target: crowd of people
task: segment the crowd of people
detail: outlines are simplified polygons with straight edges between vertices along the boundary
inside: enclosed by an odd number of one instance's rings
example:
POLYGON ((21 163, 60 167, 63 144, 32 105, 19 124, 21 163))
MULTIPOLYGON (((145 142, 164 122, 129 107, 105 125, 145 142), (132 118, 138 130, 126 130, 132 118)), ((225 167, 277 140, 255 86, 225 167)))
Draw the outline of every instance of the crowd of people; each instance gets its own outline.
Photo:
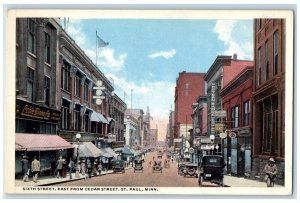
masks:
MULTIPOLYGON (((102 163, 102 160, 88 158, 86 159, 80 159, 77 164, 72 158, 68 158, 61 156, 60 155, 58 159, 52 156, 51 165, 51 173, 52 177, 61 178, 66 178, 68 174, 70 179, 74 178, 72 174, 76 172, 76 173, 80 174, 87 179, 93 176, 100 175, 103 170, 107 171, 109 164, 107 163, 102 163)), ((25 154, 21 159, 22 167, 23 182, 28 182, 31 174, 34 182, 37 182, 39 175, 41 171, 41 165, 39 160, 34 155, 33 161, 29 164, 28 158, 25 154)))

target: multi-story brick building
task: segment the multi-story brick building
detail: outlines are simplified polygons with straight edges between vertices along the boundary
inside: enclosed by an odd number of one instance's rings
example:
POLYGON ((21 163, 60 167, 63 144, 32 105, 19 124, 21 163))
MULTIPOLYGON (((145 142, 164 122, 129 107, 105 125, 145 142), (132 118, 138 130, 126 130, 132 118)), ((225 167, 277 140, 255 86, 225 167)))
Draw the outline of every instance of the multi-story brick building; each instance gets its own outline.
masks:
POLYGON ((239 74, 221 90, 220 95, 222 100, 222 104, 223 110, 227 112, 227 116, 225 120, 227 127, 228 135, 235 135, 230 137, 228 136, 222 140, 222 149, 220 149, 224 158, 227 163, 226 167, 227 171, 231 171, 231 174, 235 176, 243 176, 246 174, 251 175, 251 168, 252 124, 252 106, 253 102, 252 97, 253 69, 253 67, 247 67, 239 74), (229 156, 231 160, 231 164, 229 164, 229 156))
POLYGON ((60 109, 57 105, 57 61, 58 63, 57 53, 59 24, 53 19, 43 18, 18 18, 16 21, 16 133, 15 137, 16 155, 16 174, 21 173, 21 155, 27 155, 31 162, 35 155, 41 162, 41 172, 43 173, 46 169, 50 167, 51 158, 57 157, 61 152, 63 149, 65 153, 73 151, 65 149, 73 148, 71 144, 61 138, 56 134, 59 127, 61 113, 60 109), (36 144, 38 140, 40 144, 36 144))
POLYGON ((217 57, 206 74, 204 78, 207 84, 207 95, 208 117, 207 121, 208 127, 208 135, 215 135, 216 139, 215 142, 219 144, 221 140, 219 139, 218 135, 215 131, 215 123, 223 121, 221 118, 215 117, 215 111, 222 111, 222 99, 220 95, 220 90, 224 87, 238 75, 242 71, 249 66, 253 66, 253 62, 246 60, 241 60, 237 59, 237 54, 234 54, 233 58, 230 56, 217 56, 217 57))
POLYGON ((253 114, 254 118, 253 123, 253 171, 254 175, 263 178, 263 168, 269 158, 270 157, 274 157, 277 163, 279 170, 277 181, 280 183, 284 184, 285 152, 285 55, 286 51, 285 46, 286 38, 285 27, 285 19, 256 19, 254 22, 254 55, 255 63, 254 67, 253 94, 254 103, 253 108, 253 114))
POLYGON ((110 118, 108 118, 108 121, 111 122, 109 133, 111 133, 114 135, 116 135, 116 142, 112 143, 112 147, 115 148, 123 147, 125 143, 125 136, 124 117, 125 111, 127 108, 127 107, 126 103, 115 94, 112 95, 112 100, 110 106, 110 118))
MULTIPOLYGON (((205 91, 204 73, 193 73, 184 71, 179 73, 179 76, 176 81, 175 94, 174 102, 175 102, 174 118, 176 129, 174 133, 174 138, 184 137, 188 137, 188 132, 192 127, 193 122, 191 117, 192 111, 191 107, 192 105, 199 95, 204 97, 205 91)), ((175 143, 175 148, 179 149, 180 145, 177 143, 175 143)))
POLYGON ((112 94, 113 88, 111 83, 84 52, 66 32, 61 28, 60 33, 58 38, 59 42, 59 61, 57 71, 57 97, 58 107, 62 112, 59 135, 69 142, 77 142, 75 134, 80 133, 82 142, 91 142, 100 148, 110 146, 111 141, 115 141, 115 137, 108 137, 111 122, 108 122, 108 118, 110 121, 109 108, 112 98, 112 94), (104 87, 103 94, 106 98, 102 100, 102 105, 97 105, 92 96, 96 94, 92 87, 96 86, 97 81, 102 81, 104 87))

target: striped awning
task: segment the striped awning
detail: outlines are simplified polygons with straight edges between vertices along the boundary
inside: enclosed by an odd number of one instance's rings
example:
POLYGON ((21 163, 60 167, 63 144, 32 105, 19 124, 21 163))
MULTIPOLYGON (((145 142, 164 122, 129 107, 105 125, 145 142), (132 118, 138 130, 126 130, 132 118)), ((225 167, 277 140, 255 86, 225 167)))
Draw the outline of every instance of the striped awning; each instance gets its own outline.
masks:
MULTIPOLYGON (((102 152, 102 151, 95 146, 92 142, 82 142, 81 144, 80 142, 79 149, 79 157, 83 158, 92 157, 96 158, 101 156, 102 152)), ((73 145, 76 146, 76 144, 73 145)))
POLYGON ((102 114, 98 113, 94 111, 93 111, 90 117, 90 120, 94 122, 99 122, 109 124, 109 123, 102 114))
POLYGON ((16 133, 15 138, 15 150, 18 151, 46 151, 55 150, 66 149, 75 148, 71 144, 62 138, 57 135, 37 134, 16 133))

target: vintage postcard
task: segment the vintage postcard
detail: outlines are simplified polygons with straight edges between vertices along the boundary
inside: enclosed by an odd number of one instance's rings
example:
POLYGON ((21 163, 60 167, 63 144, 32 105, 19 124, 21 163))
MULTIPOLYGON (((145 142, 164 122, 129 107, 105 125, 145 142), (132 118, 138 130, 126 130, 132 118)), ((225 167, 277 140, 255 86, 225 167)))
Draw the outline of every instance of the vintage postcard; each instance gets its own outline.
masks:
POLYGON ((6 23, 6 79, 5 192, 11 194, 135 194, 208 195, 292 195, 293 119, 293 75, 294 13, 288 10, 267 11, 243 10, 89 10, 13 9, 8 11, 6 23))

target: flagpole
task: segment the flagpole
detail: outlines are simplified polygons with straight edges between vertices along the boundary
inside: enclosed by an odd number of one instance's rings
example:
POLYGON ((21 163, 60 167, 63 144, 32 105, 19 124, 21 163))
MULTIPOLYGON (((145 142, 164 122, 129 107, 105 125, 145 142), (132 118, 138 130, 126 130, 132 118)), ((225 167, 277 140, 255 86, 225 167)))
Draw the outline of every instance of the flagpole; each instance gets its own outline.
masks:
POLYGON ((98 55, 97 50, 97 29, 96 31, 96 60, 95 64, 96 62, 96 68, 97 66, 97 59, 98 55))

